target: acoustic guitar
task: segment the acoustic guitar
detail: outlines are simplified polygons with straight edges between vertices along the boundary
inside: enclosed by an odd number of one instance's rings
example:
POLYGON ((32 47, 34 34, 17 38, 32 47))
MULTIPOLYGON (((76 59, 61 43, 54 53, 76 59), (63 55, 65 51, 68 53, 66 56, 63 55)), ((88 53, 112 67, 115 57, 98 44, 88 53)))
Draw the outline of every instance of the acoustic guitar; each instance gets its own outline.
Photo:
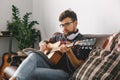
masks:
MULTIPOLYGON (((57 42, 52 44, 51 42, 50 45, 51 47, 52 45, 52 50, 50 51, 46 51, 50 53, 45 54, 47 53, 44 54, 49 58, 47 59, 51 59, 50 60, 53 64, 57 64, 61 58, 62 58, 63 54, 64 53, 60 52, 59 47, 61 44, 61 42, 59 41, 57 42)), ((79 45, 81 49, 92 49, 95 44, 96 40, 96 38, 89 38, 91 39, 87 39, 74 42, 75 43, 66 44, 67 47, 71 47, 75 45, 79 45)), ((32 51, 33 53, 37 53, 36 52, 41 54, 39 51, 39 50, 31 48, 27 48, 22 51, 27 54, 28 53, 32 51)))
MULTIPOLYGON (((51 51, 48 55, 47 53, 47 56, 53 64, 57 64, 60 60, 62 58, 63 54, 61 51, 60 53, 59 46, 61 43, 59 42, 61 41, 57 42, 57 45, 56 43, 52 45, 54 46, 53 51, 52 49, 51 51), (55 48, 55 46, 56 44, 57 46, 55 48)), ((79 45, 81 49, 92 49, 95 44, 96 40, 96 38, 89 38, 91 39, 87 39, 74 42, 75 43, 66 44, 67 47, 71 47, 75 45, 79 45)))
POLYGON ((12 45, 12 34, 10 32, 10 36, 9 47, 9 51, 3 54, 2 59, 2 63, 0 67, 0 76, 2 79, 3 80, 4 80, 5 77, 4 72, 4 71, 6 67, 11 65, 12 61, 12 57, 15 55, 16 55, 18 54, 11 51, 12 45))

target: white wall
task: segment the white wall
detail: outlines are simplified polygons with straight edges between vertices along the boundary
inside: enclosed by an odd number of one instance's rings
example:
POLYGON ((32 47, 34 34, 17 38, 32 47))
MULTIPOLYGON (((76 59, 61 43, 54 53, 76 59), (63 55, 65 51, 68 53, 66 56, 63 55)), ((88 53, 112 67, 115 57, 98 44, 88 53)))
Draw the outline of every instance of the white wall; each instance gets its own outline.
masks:
POLYGON ((14 5, 19 8, 21 15, 21 17, 24 13, 28 12, 32 12, 33 8, 32 10, 33 6, 32 5, 32 0, 0 0, 0 31, 5 30, 6 30, 6 24, 7 20, 10 20, 11 19, 12 11, 12 5, 14 5))
POLYGON ((69 8, 70 8, 76 12, 78 16, 78 19, 79 23, 78 28, 80 29, 81 33, 92 33, 103 34, 113 33, 119 30, 120 30, 120 0, 48 0, 34 0, 33 10, 37 10, 33 12, 37 13, 38 14, 33 16, 35 17, 38 16, 40 23, 40 27, 42 30, 42 35, 43 39, 49 38, 54 32, 59 31, 60 31, 58 19, 59 14, 63 11, 69 8), (37 8, 36 6, 37 3, 37 8), (39 17, 40 16, 42 17, 39 17))

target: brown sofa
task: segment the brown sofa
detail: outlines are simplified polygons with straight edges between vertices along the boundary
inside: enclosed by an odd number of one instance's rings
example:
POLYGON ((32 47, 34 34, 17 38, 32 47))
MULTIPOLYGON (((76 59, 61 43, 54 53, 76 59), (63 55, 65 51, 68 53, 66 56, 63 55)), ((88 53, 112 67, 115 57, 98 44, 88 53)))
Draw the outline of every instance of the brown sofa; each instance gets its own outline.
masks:
MULTIPOLYGON (((96 37, 96 40, 95 47, 102 48, 104 42, 107 37, 111 35, 109 34, 83 34, 87 37, 96 37)), ((9 66, 5 68, 4 72, 6 80, 8 79, 13 75, 17 68, 16 66, 9 66)))

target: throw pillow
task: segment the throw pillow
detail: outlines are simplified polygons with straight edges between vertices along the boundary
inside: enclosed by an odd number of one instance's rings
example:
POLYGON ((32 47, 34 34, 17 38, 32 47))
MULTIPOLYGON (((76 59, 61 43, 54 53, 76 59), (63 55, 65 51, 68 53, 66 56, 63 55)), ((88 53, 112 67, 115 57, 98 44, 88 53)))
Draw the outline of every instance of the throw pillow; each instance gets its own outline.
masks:
POLYGON ((115 40, 114 41, 112 47, 113 45, 113 50, 111 51, 116 52, 120 52, 120 32, 119 34, 115 40))
POLYGON ((107 51, 104 49, 96 49, 92 50, 89 56, 89 57, 82 66, 81 66, 75 71, 73 75, 70 79, 71 80, 119 80, 120 72, 120 52, 115 52, 117 53, 113 52, 107 51))
POLYGON ((103 49, 110 51, 112 51, 112 49, 113 49, 115 44, 114 43, 116 39, 120 36, 120 32, 116 32, 118 33, 115 33, 108 37, 103 44, 102 48, 103 46, 103 49))

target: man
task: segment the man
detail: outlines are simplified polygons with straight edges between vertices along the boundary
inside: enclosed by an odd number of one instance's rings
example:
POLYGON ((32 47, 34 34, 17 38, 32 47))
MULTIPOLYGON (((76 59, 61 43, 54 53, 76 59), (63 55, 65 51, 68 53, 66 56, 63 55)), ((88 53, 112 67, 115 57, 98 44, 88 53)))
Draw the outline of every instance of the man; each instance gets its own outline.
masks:
POLYGON ((59 18, 60 24, 61 22, 60 26, 63 30, 63 33, 58 33, 54 34, 54 35, 49 41, 44 44, 46 45, 40 45, 40 54, 44 54, 44 49, 46 49, 48 47, 47 44, 52 43, 54 43, 60 41, 61 43, 60 47, 59 45, 59 50, 63 55, 59 62, 57 64, 53 64, 45 55, 40 55, 33 52, 24 60, 18 68, 14 75, 8 80, 68 80, 77 67, 81 65, 87 57, 88 55, 88 53, 84 53, 79 52, 79 45, 70 47, 66 46, 66 44, 68 44, 76 42, 76 41, 84 39, 84 36, 80 34, 78 29, 77 27, 78 21, 77 23, 77 18, 76 13, 71 10, 66 10, 60 14, 59 18))

